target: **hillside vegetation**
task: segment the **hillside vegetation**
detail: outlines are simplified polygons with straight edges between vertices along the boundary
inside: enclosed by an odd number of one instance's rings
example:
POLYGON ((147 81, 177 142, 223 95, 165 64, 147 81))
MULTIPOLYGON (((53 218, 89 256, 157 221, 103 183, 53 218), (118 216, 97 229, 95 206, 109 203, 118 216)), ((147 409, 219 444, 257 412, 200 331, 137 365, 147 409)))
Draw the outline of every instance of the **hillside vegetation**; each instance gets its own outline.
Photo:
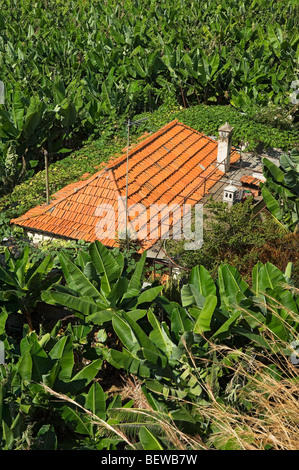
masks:
POLYGON ((5 346, 5 364, 0 366, 0 448, 8 450, 45 449, 110 450, 181 450, 224 449, 292 450, 299 449, 296 434, 298 426, 298 355, 298 291, 291 280, 292 264, 283 272, 270 263, 257 263, 252 272, 252 283, 246 283, 235 268, 227 264, 220 265, 216 283, 203 266, 194 267, 187 282, 181 290, 178 302, 170 301, 162 294, 163 286, 155 284, 143 287, 146 253, 141 257, 133 271, 128 272, 128 261, 122 252, 113 253, 97 242, 73 259, 62 252, 59 258, 64 280, 47 276, 52 266, 50 255, 40 265, 30 263, 28 248, 17 259, 6 249, 4 266, 0 270, 0 338, 5 346), (42 312, 48 305, 64 307, 64 318, 53 325, 47 316, 39 328, 40 317, 35 306, 44 301, 42 312))
POLYGON ((0 16, 0 78, 6 86, 5 105, 0 105, 0 171, 4 191, 8 191, 19 180, 43 168, 45 149, 56 159, 63 157, 66 150, 78 147, 86 137, 101 132, 103 124, 114 119, 156 109, 166 101, 179 104, 184 107, 196 104, 229 104, 242 111, 257 116, 263 107, 279 115, 287 127, 290 122, 286 117, 294 113, 290 99, 292 82, 298 78, 299 40, 296 22, 298 15, 298 4, 296 0, 283 2, 261 0, 257 1, 197 2, 185 0, 175 3, 169 0, 160 3, 150 0, 99 1, 95 0, 65 1, 56 0, 32 1, 2 0, 0 16))
POLYGON ((252 0, 202 1, 106 0, 2 0, 0 12, 0 79, 5 85, 5 103, 0 105, 0 450, 127 450, 164 451, 235 450, 298 450, 299 278, 299 159, 297 84, 299 69, 298 0, 252 0), (34 244, 26 236, 22 228, 12 226, 9 220, 46 201, 45 162, 48 156, 50 194, 98 171, 110 158, 122 154, 127 144, 127 120, 142 121, 131 127, 130 146, 140 141, 144 133, 153 133, 174 119, 217 139, 219 127, 228 121, 234 128, 232 145, 261 156, 265 181, 260 188, 266 207, 256 215, 252 197, 229 208, 224 202, 208 201, 202 249, 187 252, 180 240, 169 240, 163 247, 169 264, 159 264, 140 253, 138 243, 126 241, 117 248, 109 249, 100 243, 61 239, 34 244), (276 166, 264 153, 283 149, 276 166), (172 267, 179 267, 179 276, 172 276, 172 267))

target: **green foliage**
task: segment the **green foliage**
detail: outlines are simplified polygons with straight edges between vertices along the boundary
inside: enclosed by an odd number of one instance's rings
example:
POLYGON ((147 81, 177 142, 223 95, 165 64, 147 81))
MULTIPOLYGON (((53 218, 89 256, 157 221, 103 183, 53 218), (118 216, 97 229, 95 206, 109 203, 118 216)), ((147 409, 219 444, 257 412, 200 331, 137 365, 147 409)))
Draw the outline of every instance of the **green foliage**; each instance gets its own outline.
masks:
POLYGON ((298 131, 291 123, 287 129, 279 127, 271 122, 260 122, 260 109, 256 110, 250 109, 245 113, 241 113, 232 106, 209 106, 201 105, 182 110, 175 114, 178 119, 193 128, 208 135, 218 136, 218 129, 225 121, 234 127, 233 138, 232 142, 234 146, 239 147, 246 144, 248 151, 266 151, 270 148, 282 148, 286 150, 290 150, 298 144, 298 131))
POLYGON ((5 252, 5 266, 0 268, 0 306, 10 313, 18 312, 22 314, 32 330, 33 328, 32 319, 31 317, 37 302, 41 300, 41 291, 48 289, 59 280, 60 276, 48 276, 53 266, 53 262, 50 254, 41 262, 31 263, 29 255, 29 249, 27 246, 16 258, 6 247, 5 252))
POLYGON ((42 160, 44 145, 51 154, 57 150, 61 150, 61 138, 66 133, 68 128, 74 124, 76 111, 74 105, 67 100, 59 101, 59 104, 48 106, 45 100, 40 101, 40 97, 36 96, 26 98, 20 96, 19 87, 7 93, 7 98, 11 103, 11 113, 1 108, 0 107, 1 140, 0 148, 4 165, 1 169, 0 177, 3 183, 4 190, 14 185, 15 182, 20 180, 24 172, 28 169, 27 176, 33 176, 36 165, 43 166, 42 160))
POLYGON ((156 437, 145 427, 142 427, 139 432, 139 436, 142 446, 144 450, 163 450, 163 448, 156 437))
POLYGON ((172 397, 187 398, 196 404, 200 398, 209 399, 209 383, 213 367, 207 369, 203 357, 209 353, 209 341, 241 348, 253 345, 256 351, 268 350, 270 354, 285 354, 285 344, 293 342, 299 330, 298 296, 292 289, 290 278, 291 264, 285 274, 270 263, 263 265, 259 262, 253 270, 252 281, 252 288, 243 280, 235 268, 225 264, 221 265, 218 270, 218 279, 216 284, 204 266, 192 268, 189 284, 184 285, 181 291, 182 305, 168 301, 162 297, 156 298, 156 303, 166 311, 169 322, 159 322, 152 311, 148 312, 146 324, 144 319, 138 322, 125 312, 115 314, 112 321, 113 327, 123 346, 123 351, 111 349, 103 352, 105 357, 114 367, 123 369, 142 378, 149 391, 168 398, 172 397), (145 331, 151 326, 150 334, 145 331))
POLYGON ((59 255, 62 251, 69 255, 72 259, 76 258, 81 251, 87 252, 89 247, 90 243, 86 242, 83 240, 67 240, 61 239, 45 240, 38 243, 38 245, 33 244, 31 240, 23 235, 22 237, 14 239, 14 243, 12 250, 19 252, 25 249, 29 249, 31 262, 37 263, 43 261, 47 256, 51 256, 53 263, 53 269, 60 269, 59 255))
POLYGON ((225 430, 221 426, 242 410, 247 419, 258 419, 257 426, 267 426, 265 417, 255 417, 249 397, 271 380, 271 386, 282 387, 287 377, 286 357, 291 355, 290 345, 297 338, 299 329, 298 292, 292 284, 290 263, 284 273, 270 263, 258 263, 253 269, 251 287, 240 275, 234 267, 223 263, 219 268, 216 282, 202 265, 192 269, 189 281, 181 290, 181 302, 172 302, 161 296, 157 296, 156 286, 144 291, 140 290, 145 257, 141 258, 129 278, 125 278, 123 256, 110 253, 100 243, 91 244, 89 253, 81 252, 75 263, 62 253, 60 259, 68 286, 61 286, 60 292, 74 297, 80 306, 89 297, 90 304, 99 306, 104 302, 113 304, 112 327, 117 338, 112 339, 111 328, 108 334, 103 328, 97 331, 97 321, 88 322, 88 316, 82 315, 82 320, 63 329, 59 321, 51 331, 30 332, 26 326, 19 341, 7 335, 5 326, 8 315, 3 309, 0 315, 0 339, 5 347, 5 364, 0 366, 0 448, 5 449, 106 449, 115 450, 126 445, 128 449, 158 450, 179 448, 194 449, 210 446, 219 449, 243 449, 244 443, 257 444, 247 424, 237 424, 227 439, 225 430), (141 381, 138 386, 125 393, 126 401, 119 395, 105 390, 106 381, 111 374, 111 368, 115 371, 120 369, 141 381), (260 372, 252 372, 254 363, 260 355, 265 369, 260 380, 260 372), (136 315, 136 308, 148 304, 142 315, 136 315), (272 361, 279 360, 282 364, 281 371, 272 361), (164 321, 159 321, 160 311, 164 310, 164 321), (142 399, 141 409, 133 406, 142 399), (124 300, 129 300, 129 308, 124 308, 124 300))
POLYGON ((81 354, 86 357, 87 348, 83 345, 88 344, 87 336, 90 332, 90 327, 69 327, 62 337, 58 332, 60 327, 59 322, 50 333, 42 333, 38 335, 25 329, 23 338, 19 343, 5 333, 4 325, 7 316, 3 311, 0 315, 1 321, 1 339, 5 345, 5 364, 0 366, 0 414, 1 418, 0 437, 0 447, 5 450, 31 449, 49 449, 53 450, 58 448, 58 436, 63 428, 68 429, 73 441, 72 446, 76 447, 76 441, 81 433, 86 434, 90 437, 94 438, 93 428, 90 417, 83 420, 84 430, 78 426, 80 414, 76 415, 75 422, 70 416, 73 407, 61 406, 57 400, 53 400, 49 390, 54 391, 59 394, 67 392, 72 399, 77 399, 85 404, 86 408, 97 416, 102 417, 106 406, 106 397, 99 384, 94 384, 87 388, 101 368, 102 360, 99 356, 85 365, 77 362, 78 352, 75 356, 76 343, 80 342, 81 354))
POLYGON ((295 232, 299 231, 299 152, 294 149, 289 156, 285 154, 280 157, 280 163, 279 167, 266 158, 263 159, 264 168, 263 170, 266 181, 261 184, 263 198, 269 210, 275 218, 289 230, 295 232))
POLYGON ((143 2, 128 0, 120 4, 110 1, 100 5, 97 0, 79 1, 69 0, 65 3, 55 0, 47 0, 45 6, 39 2, 12 2, 4 0, 1 6, 0 64, 1 77, 6 87, 5 105, 1 105, 0 114, 1 129, 0 154, 1 178, 6 191, 18 181, 43 167, 43 148, 58 159, 66 151, 76 148, 88 136, 101 132, 104 121, 113 122, 117 116, 127 117, 137 113, 154 110, 164 103, 180 104, 186 106, 202 103, 208 104, 229 104, 245 112, 271 105, 283 108, 288 116, 292 111, 290 97, 292 81, 298 78, 298 37, 296 26, 298 7, 292 0, 283 3, 272 0, 248 3, 229 1, 224 5, 215 0, 201 4, 188 0, 175 5, 169 0, 160 5, 150 0, 143 2))
POLYGON ((196 320, 194 330, 200 334, 207 333, 207 338, 219 339, 223 340, 232 335, 234 341, 241 335, 250 339, 263 348, 272 348, 265 340, 259 336, 260 332, 266 330, 269 337, 273 336, 277 341, 277 346, 279 350, 279 340, 286 342, 291 342, 293 333, 298 330, 298 318, 297 296, 291 288, 290 277, 291 263, 284 274, 270 263, 263 265, 259 262, 254 268, 252 275, 252 288, 243 280, 235 268, 224 264, 219 267, 217 285, 215 286, 209 273, 202 266, 193 268, 191 274, 190 283, 182 287, 182 306, 189 308, 189 312, 196 320))
POLYGON ((201 250, 189 251, 184 250, 184 242, 171 240, 167 241, 167 252, 178 264, 189 269, 197 265, 203 265, 215 277, 220 264, 225 261, 232 264, 243 273, 250 275, 253 266, 258 260, 259 250, 263 249, 265 243, 273 245, 284 236, 285 232, 283 228, 279 228, 273 218, 266 215, 262 217, 254 217, 252 201, 252 198, 248 198, 242 203, 238 203, 229 208, 226 203, 210 200, 205 206, 208 211, 207 221, 204 224, 203 234, 204 242, 201 250))
MULTIPOLYGON (((160 324, 153 312, 149 310, 147 318, 148 322, 152 329, 149 336, 130 315, 124 312, 115 315, 112 321, 113 327, 123 345, 123 350, 121 351, 110 349, 108 352, 104 349, 104 355, 111 365, 119 369, 123 369, 144 379, 146 387, 151 391, 162 395, 167 399, 168 396, 174 396, 182 399, 187 397, 194 400, 201 394, 202 390, 198 382, 196 370, 187 354, 185 349, 186 339, 184 335, 179 339, 171 337, 166 323, 160 324)), ((198 338, 191 333, 193 332, 188 332, 188 340, 192 345, 196 345, 198 338)))
POLYGON ((139 319, 145 315, 147 308, 162 290, 162 286, 155 286, 150 288, 142 289, 142 277, 146 254, 144 252, 135 269, 129 276, 126 270, 124 254, 122 252, 114 253, 110 251, 98 241, 90 244, 89 253, 81 251, 74 262, 62 252, 59 257, 66 284, 66 286, 58 284, 53 286, 55 290, 42 292, 42 299, 49 304, 63 306, 73 311, 81 318, 88 322, 99 325, 112 320, 117 311, 129 311, 132 318, 139 319))

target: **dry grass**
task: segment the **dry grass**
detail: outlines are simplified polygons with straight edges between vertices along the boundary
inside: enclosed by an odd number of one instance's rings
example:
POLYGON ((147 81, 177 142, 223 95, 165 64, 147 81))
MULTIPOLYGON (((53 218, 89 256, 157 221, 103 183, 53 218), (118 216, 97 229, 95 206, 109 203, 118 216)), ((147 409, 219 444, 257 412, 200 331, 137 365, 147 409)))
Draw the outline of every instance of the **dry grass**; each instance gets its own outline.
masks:
MULTIPOLYGON (((226 390, 227 394, 226 399, 220 402, 209 389, 210 403, 207 407, 198 408, 198 412, 213 424, 214 432, 206 443, 210 446, 245 449, 260 450, 270 447, 276 450, 299 450, 298 433, 299 429, 298 382, 298 370, 288 360, 283 361, 278 357, 271 361, 267 355, 262 354, 257 357, 239 352, 239 361, 235 367, 230 367, 233 376, 226 390)), ((215 346, 215 350, 220 354, 226 355, 235 352, 227 348, 215 346)))
MULTIPOLYGON (((127 408, 115 409, 112 415, 119 412, 120 424, 110 425, 92 415, 93 422, 109 434, 115 434, 119 437, 132 449, 138 449, 136 437, 141 426, 145 425, 157 436, 161 437, 166 449, 187 450, 223 449, 262 450, 269 448, 276 450, 299 450, 298 434, 299 430, 298 379, 298 370, 289 360, 283 361, 278 358, 270 363, 268 355, 261 355, 257 357, 238 351, 239 361, 233 366, 227 366, 231 373, 231 379, 226 390, 226 399, 222 400, 215 396, 210 386, 205 387, 210 399, 204 405, 200 405, 176 398, 170 399, 178 401, 179 406, 186 404, 192 405, 194 417, 198 416, 198 422, 203 420, 211 425, 212 433, 207 439, 199 435, 191 435, 180 430, 169 414, 153 410, 142 391, 140 381, 132 376, 126 379, 123 387, 116 390, 125 401, 134 400, 134 408, 127 408), (283 378, 278 377, 283 374, 283 378)), ((214 344, 214 349, 220 359, 228 358, 237 352, 232 349, 214 344)), ((47 390, 61 400, 76 404, 66 396, 53 392, 47 388, 47 390)), ((80 406, 81 411, 91 415, 89 411, 80 406)))
MULTIPOLYGON (((298 403, 299 393, 299 367, 292 363, 290 356, 292 352, 289 342, 284 342, 270 329, 263 325, 260 330, 261 335, 268 347, 255 346, 253 342, 246 348, 237 349, 221 344, 209 342, 209 349, 205 358, 197 358, 186 348, 191 363, 200 385, 204 390, 206 399, 203 403, 190 402, 174 397, 167 398, 178 408, 184 405, 192 407, 192 416, 198 423, 198 432, 183 432, 174 421, 169 412, 153 410, 142 389, 142 382, 134 376, 123 377, 123 386, 111 388, 107 393, 111 396, 119 394, 124 402, 133 400, 133 407, 109 410, 112 417, 116 416, 120 424, 109 425, 96 417, 92 416, 94 422, 107 433, 114 433, 132 449, 139 449, 138 432, 141 426, 146 426, 154 435, 160 439, 165 449, 188 450, 222 449, 247 450, 299 450, 299 407, 298 403), (212 366, 221 371, 226 379, 220 393, 211 381, 203 381, 200 374, 206 367, 209 371, 212 366), (210 433, 205 433, 199 424, 205 422, 210 433)), ((284 326, 289 333, 289 337, 296 339, 298 336, 297 329, 298 315, 279 304, 276 299, 268 298, 272 305, 267 304, 268 311, 282 320, 281 313, 288 314, 288 319, 283 320, 284 326), (291 319, 295 325, 290 327, 291 319)), ((74 403, 69 397, 60 395, 46 388, 50 392, 62 400, 74 403)), ((91 413, 81 407, 82 412, 91 413)))
MULTIPOLYGON (((265 364, 269 358, 265 355, 253 358, 252 356, 238 351, 239 361, 235 366, 228 367, 233 375, 227 389, 226 399, 222 400, 215 396, 211 388, 206 387, 210 400, 203 406, 189 402, 193 407, 193 413, 211 425, 213 431, 210 437, 203 441, 200 436, 192 436, 181 432, 168 415, 156 412, 145 402, 144 398, 136 398, 143 400, 142 409, 134 410, 128 408, 127 413, 140 413, 155 420, 160 428, 159 433, 168 443, 168 448, 179 449, 207 449, 220 448, 252 450, 263 450, 269 448, 276 450, 299 450, 298 434, 299 430, 298 381, 298 369, 288 361, 274 360, 269 364, 265 364), (279 379, 280 374, 284 377, 279 379)), ((126 396, 137 397, 141 390, 138 384, 136 389, 133 381, 125 385, 126 396)), ((213 345, 219 357, 226 357, 237 351, 213 345)), ((178 401, 178 405, 189 404, 184 400, 178 401)))
MULTIPOLYGON (((179 406, 186 404, 193 405, 193 414, 198 416, 198 422, 203 420, 211 425, 212 433, 207 439, 203 439, 199 436, 191 436, 181 432, 168 415, 153 410, 149 405, 143 394, 140 382, 134 378, 127 379, 123 388, 118 391, 125 398, 133 399, 138 410, 127 409, 127 413, 142 413, 156 420, 160 427, 159 433, 168 444, 168 447, 176 449, 211 449, 216 448, 262 450, 270 448, 274 450, 299 450, 299 434, 299 388, 298 367, 291 362, 290 358, 278 352, 278 345, 280 350, 292 351, 290 345, 278 339, 271 330, 264 328, 263 335, 271 349, 258 352, 253 348, 243 351, 217 344, 210 343, 209 354, 212 359, 205 358, 206 365, 218 366, 227 373, 229 378, 224 395, 220 399, 214 391, 212 385, 200 383, 209 398, 204 406, 171 397, 172 401, 177 400, 179 406)), ((197 362, 197 358, 190 356, 194 366, 197 362)), ((290 325, 285 322, 285 326, 290 329, 290 325)), ((273 308, 273 315, 277 313, 273 308)))

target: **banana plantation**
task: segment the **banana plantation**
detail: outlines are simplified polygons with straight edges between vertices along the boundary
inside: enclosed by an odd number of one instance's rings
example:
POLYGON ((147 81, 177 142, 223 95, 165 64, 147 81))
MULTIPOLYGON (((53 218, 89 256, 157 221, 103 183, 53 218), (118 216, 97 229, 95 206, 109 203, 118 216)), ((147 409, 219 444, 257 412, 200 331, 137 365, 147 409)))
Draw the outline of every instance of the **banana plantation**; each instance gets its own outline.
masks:
MULTIPOLYGON (((2 0, 0 12, 0 450, 79 450, 114 451, 113 456, 149 452, 196 453, 206 450, 298 450, 299 312, 299 39, 298 28, 299 6, 297 0, 174 1, 132 0, 2 0), (33 242, 24 226, 12 222, 35 208, 34 218, 49 202, 49 196, 73 184, 74 194, 115 156, 127 156, 129 166, 129 151, 175 120, 208 140, 207 146, 218 139, 221 126, 228 122, 234 130, 231 142, 239 157, 240 172, 255 159, 260 159, 259 180, 257 205, 254 191, 232 206, 212 196, 205 204, 202 248, 187 251, 178 240, 164 240, 165 261, 158 263, 134 240, 109 247, 103 242, 60 236, 33 242), (131 127, 129 140, 129 119, 138 124, 131 127)), ((220 175, 229 181, 231 173, 220 175)))
POLYGON ((60 259, 65 285, 51 274, 51 265, 48 258, 38 266, 28 262, 28 249, 15 258, 6 250, 6 264, 0 271, 1 293, 1 338, 6 350, 6 363, 0 366, 1 388, 1 449, 21 449, 164 450, 247 449, 296 449, 298 413, 296 401, 297 358, 296 353, 299 319, 298 290, 292 281, 292 263, 282 272, 271 263, 257 263, 253 270, 251 285, 245 282, 235 268, 227 264, 220 265, 216 283, 203 265, 193 268, 187 283, 181 289, 179 302, 169 300, 162 292, 163 286, 152 284, 146 287, 142 283, 145 261, 145 253, 129 274, 126 256, 120 252, 112 253, 97 241, 84 253, 80 253, 74 260, 62 253, 60 259), (41 302, 64 307, 64 317, 53 325, 48 321, 38 327, 39 318, 34 306, 41 302), (21 315, 23 327, 16 328, 9 317, 21 315))
POLYGON ((296 0, 281 2, 261 0, 229 1, 224 4, 216 0, 205 2, 182 0, 176 4, 169 0, 161 4, 151 0, 100 1, 96 0, 53 0, 33 1, 2 0, 0 15, 0 80, 5 84, 5 104, 0 107, 0 175, 4 191, 43 168, 45 150, 56 160, 62 158, 69 151, 78 147, 91 135, 100 135, 107 122, 116 120, 119 126, 122 120, 142 112, 155 110, 164 103, 178 103, 184 107, 201 104, 229 105, 244 113, 259 114, 261 108, 271 104, 284 114, 292 116, 291 85, 298 77, 299 48, 298 23, 298 4, 296 0))

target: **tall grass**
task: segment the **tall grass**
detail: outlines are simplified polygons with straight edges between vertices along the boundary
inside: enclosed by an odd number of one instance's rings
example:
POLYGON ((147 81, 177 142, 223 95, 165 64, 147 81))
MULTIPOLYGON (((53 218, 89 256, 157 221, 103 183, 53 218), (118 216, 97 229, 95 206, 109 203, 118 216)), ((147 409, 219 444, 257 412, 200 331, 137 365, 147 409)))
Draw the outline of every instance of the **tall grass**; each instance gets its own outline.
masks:
MULTIPOLYGON (((125 403, 133 399, 133 407, 121 408, 108 410, 108 415, 116 420, 109 426, 94 417, 94 423, 103 429, 103 436, 115 433, 124 441, 128 449, 142 449, 139 439, 139 429, 145 425, 157 437, 165 450, 208 450, 212 449, 249 450, 299 450, 298 432, 299 428, 299 378, 297 361, 291 360, 291 354, 296 352, 289 343, 278 338, 271 329, 261 325, 260 336, 268 347, 263 348, 251 342, 245 348, 237 348, 209 341, 209 350, 205 358, 201 358, 201 362, 210 372, 212 368, 221 372, 225 380, 220 389, 210 380, 205 380, 204 384, 197 369, 198 359, 186 348, 198 377, 198 383, 204 389, 207 399, 195 402, 172 396, 164 400, 164 406, 158 411, 152 407, 143 391, 143 382, 133 375, 123 376, 123 386, 110 389, 111 395, 119 393, 125 403), (191 411, 195 422, 190 429, 172 418, 170 411, 174 406, 178 408, 186 405, 191 411)), ((272 298, 274 305, 264 304, 271 313, 282 319, 281 310, 289 314, 283 321, 292 338, 298 338, 298 315, 272 298)), ((63 401, 73 402, 69 398, 48 390, 63 401)), ((81 406, 81 411, 91 414, 81 406)))

